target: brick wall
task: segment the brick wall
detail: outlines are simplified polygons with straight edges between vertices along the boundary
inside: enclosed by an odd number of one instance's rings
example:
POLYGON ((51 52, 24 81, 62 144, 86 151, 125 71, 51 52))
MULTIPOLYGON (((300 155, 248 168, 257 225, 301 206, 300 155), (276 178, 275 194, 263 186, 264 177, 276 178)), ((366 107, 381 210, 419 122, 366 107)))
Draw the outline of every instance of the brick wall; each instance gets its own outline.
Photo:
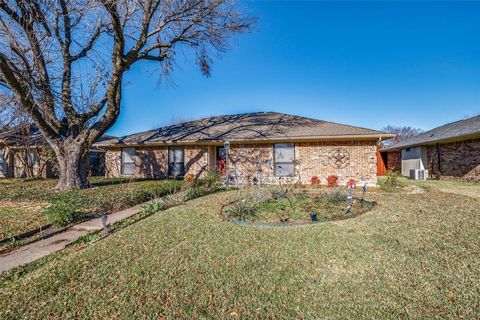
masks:
MULTIPOLYGON (((168 176, 168 146, 157 146, 155 147, 141 147, 135 148, 135 178, 162 179, 168 176)), ((191 173, 198 177, 203 176, 208 170, 208 146, 185 146, 185 174, 191 173)), ((105 173, 106 177, 121 177, 121 148, 109 148, 105 154, 105 173)))
POLYGON ((432 177, 446 179, 459 179, 469 181, 480 182, 480 139, 475 139, 458 142, 445 144, 439 144, 437 151, 437 146, 427 146, 427 168, 432 177), (440 167, 439 169, 438 152, 440 153, 440 167))
POLYGON ((136 148, 136 160, 135 158, 136 170, 135 177, 140 178, 165 178, 168 173, 168 147, 144 147, 140 148, 136 148))
POLYGON ((109 178, 120 177, 121 175, 121 149, 119 148, 111 148, 106 151, 105 156, 105 176, 109 178))
MULTIPOLYGON (((286 183, 300 182, 304 184, 309 184, 312 176, 318 176, 322 184, 325 184, 328 176, 333 175, 339 176, 341 185, 350 179, 367 179, 369 184, 376 184, 377 180, 376 171, 377 160, 376 155, 376 141, 368 141, 364 142, 335 142, 295 143, 296 168, 294 177, 283 178, 275 177, 274 172, 274 144, 250 144, 232 145, 229 157, 229 165, 231 177, 238 177, 241 183, 249 184, 260 180, 264 183, 269 184, 277 183, 281 180, 286 183)), ((136 149, 136 169, 135 178, 166 178, 168 171, 168 147, 143 147, 136 149)), ((186 174, 190 173, 198 177, 205 175, 209 167, 209 161, 208 146, 185 146, 185 170, 186 174)), ((121 148, 107 150, 105 157, 107 177, 121 177, 121 148)))
POLYGON ((299 177, 302 183, 309 184, 312 176, 318 176, 321 183, 325 185, 328 175, 336 175, 340 178, 339 183, 344 184, 350 179, 354 179, 359 180, 363 178, 370 184, 376 184, 377 180, 376 169, 377 171, 376 142, 372 141, 358 142, 337 142, 333 143, 329 142, 303 143, 299 143, 295 145, 296 158, 299 162, 297 168, 299 177))
POLYGON ((209 167, 208 156, 208 146, 185 146, 185 174, 193 174, 197 178, 205 176, 208 171, 209 167))
POLYGON ((389 151, 391 152, 387 152, 387 170, 390 170, 397 171, 401 172, 401 155, 400 151, 389 151))
POLYGON ((376 155, 376 142, 337 142, 295 143, 295 157, 297 161, 295 170, 296 176, 288 178, 279 178, 274 176, 274 153, 273 144, 256 144, 232 145, 230 155, 231 176, 239 176, 241 183, 250 183, 257 179, 261 179, 263 183, 271 184, 278 183, 280 179, 284 182, 300 182, 304 184, 310 184, 311 176, 318 176, 322 184, 326 184, 327 177, 334 174, 340 177, 340 183, 344 184, 350 179, 367 179, 369 184, 376 184, 377 180, 376 171, 377 160, 376 155), (344 157, 344 162, 335 164, 334 158, 339 154, 344 157))

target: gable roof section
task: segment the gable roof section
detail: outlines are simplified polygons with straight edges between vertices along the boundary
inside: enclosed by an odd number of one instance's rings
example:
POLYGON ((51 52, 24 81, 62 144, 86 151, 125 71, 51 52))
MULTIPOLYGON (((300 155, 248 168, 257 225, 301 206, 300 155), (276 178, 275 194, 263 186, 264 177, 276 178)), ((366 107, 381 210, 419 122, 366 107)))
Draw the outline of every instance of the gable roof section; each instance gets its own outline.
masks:
POLYGON ((148 145, 178 143, 218 142, 227 140, 234 142, 285 140, 298 140, 303 139, 307 140, 322 139, 369 139, 390 138, 394 136, 384 132, 314 119, 274 112, 260 112, 254 113, 215 116, 176 124, 97 143, 98 146, 113 145, 132 145, 143 144, 148 145))
POLYGON ((463 140, 473 138, 480 137, 480 115, 470 118, 450 123, 433 129, 420 134, 407 140, 399 142, 382 150, 383 151, 395 150, 409 147, 439 143, 444 142, 463 140))

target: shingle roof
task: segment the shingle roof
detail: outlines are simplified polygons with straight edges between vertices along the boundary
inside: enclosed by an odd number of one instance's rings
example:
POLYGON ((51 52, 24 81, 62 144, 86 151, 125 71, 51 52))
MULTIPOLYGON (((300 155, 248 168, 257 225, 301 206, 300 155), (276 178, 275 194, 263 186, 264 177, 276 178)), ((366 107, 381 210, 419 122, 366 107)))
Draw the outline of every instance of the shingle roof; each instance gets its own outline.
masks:
MULTIPOLYGON (((29 125, 23 128, 18 127, 5 129, 0 129, 0 143, 5 143, 9 145, 22 146, 25 142, 32 146, 43 146, 48 144, 41 134, 40 130, 34 125, 29 125), (24 136, 26 131, 24 130, 28 130, 28 140, 24 136)), ((116 137, 108 135, 103 135, 96 140, 97 143, 108 140, 116 139, 116 137)))
POLYGON ((433 143, 450 141, 464 138, 466 139, 478 136, 480 137, 480 115, 470 118, 450 123, 422 133, 407 140, 399 142, 382 150, 383 151, 394 150, 409 147, 423 145, 433 144, 433 143))
POLYGON ((33 126, 32 124, 27 127, 18 128, 20 127, 6 129, 0 130, 0 142, 6 143, 10 145, 20 145, 26 142, 32 145, 44 145, 45 141, 41 135, 41 134, 37 127, 33 126), (24 135, 28 131, 28 139, 27 141, 24 135))
POLYGON ((198 120, 185 122, 176 124, 97 143, 99 146, 120 144, 121 145, 148 144, 215 142, 227 140, 234 142, 279 140, 340 138, 338 139, 372 138, 376 139, 393 137, 393 135, 384 132, 314 119, 274 112, 259 112, 255 113, 216 116, 198 120))

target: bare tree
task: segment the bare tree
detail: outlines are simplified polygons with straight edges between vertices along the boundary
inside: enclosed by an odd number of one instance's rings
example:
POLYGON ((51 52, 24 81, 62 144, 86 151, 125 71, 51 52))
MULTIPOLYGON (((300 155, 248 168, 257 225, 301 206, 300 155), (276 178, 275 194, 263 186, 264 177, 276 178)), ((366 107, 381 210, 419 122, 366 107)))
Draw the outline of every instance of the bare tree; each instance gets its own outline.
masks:
POLYGON ((86 172, 89 146, 115 123, 119 115, 122 95, 122 83, 126 72, 137 62, 150 61, 158 66, 159 75, 167 75, 171 72, 176 53, 181 49, 194 56, 202 73, 208 76, 213 55, 225 51, 232 37, 249 29, 255 20, 242 14, 232 0, 52 0, 39 1, 18 0, 0 0, 0 90, 12 94, 17 102, 29 115, 54 151, 59 165, 60 176, 57 188, 63 189, 88 187, 86 172))
POLYGON ((419 128, 415 128, 408 126, 401 126, 390 125, 383 127, 381 130, 390 133, 395 134, 395 138, 388 140, 382 142, 385 147, 388 146, 392 145, 401 141, 403 141, 413 137, 423 132, 423 130, 419 128))

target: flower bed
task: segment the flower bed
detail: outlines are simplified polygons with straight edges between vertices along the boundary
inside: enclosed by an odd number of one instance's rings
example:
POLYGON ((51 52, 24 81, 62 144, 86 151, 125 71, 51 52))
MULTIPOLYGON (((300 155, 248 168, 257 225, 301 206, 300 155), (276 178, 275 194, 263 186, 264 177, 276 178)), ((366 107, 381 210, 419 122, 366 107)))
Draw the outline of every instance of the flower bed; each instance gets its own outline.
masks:
POLYGON ((339 188, 328 190, 313 190, 270 188, 244 194, 237 199, 223 207, 221 211, 223 217, 232 222, 239 224, 246 224, 262 226, 289 225, 296 225, 323 222, 346 219, 357 216, 370 210, 375 204, 374 202, 354 197, 352 207, 348 209, 347 194, 343 188, 339 188))

